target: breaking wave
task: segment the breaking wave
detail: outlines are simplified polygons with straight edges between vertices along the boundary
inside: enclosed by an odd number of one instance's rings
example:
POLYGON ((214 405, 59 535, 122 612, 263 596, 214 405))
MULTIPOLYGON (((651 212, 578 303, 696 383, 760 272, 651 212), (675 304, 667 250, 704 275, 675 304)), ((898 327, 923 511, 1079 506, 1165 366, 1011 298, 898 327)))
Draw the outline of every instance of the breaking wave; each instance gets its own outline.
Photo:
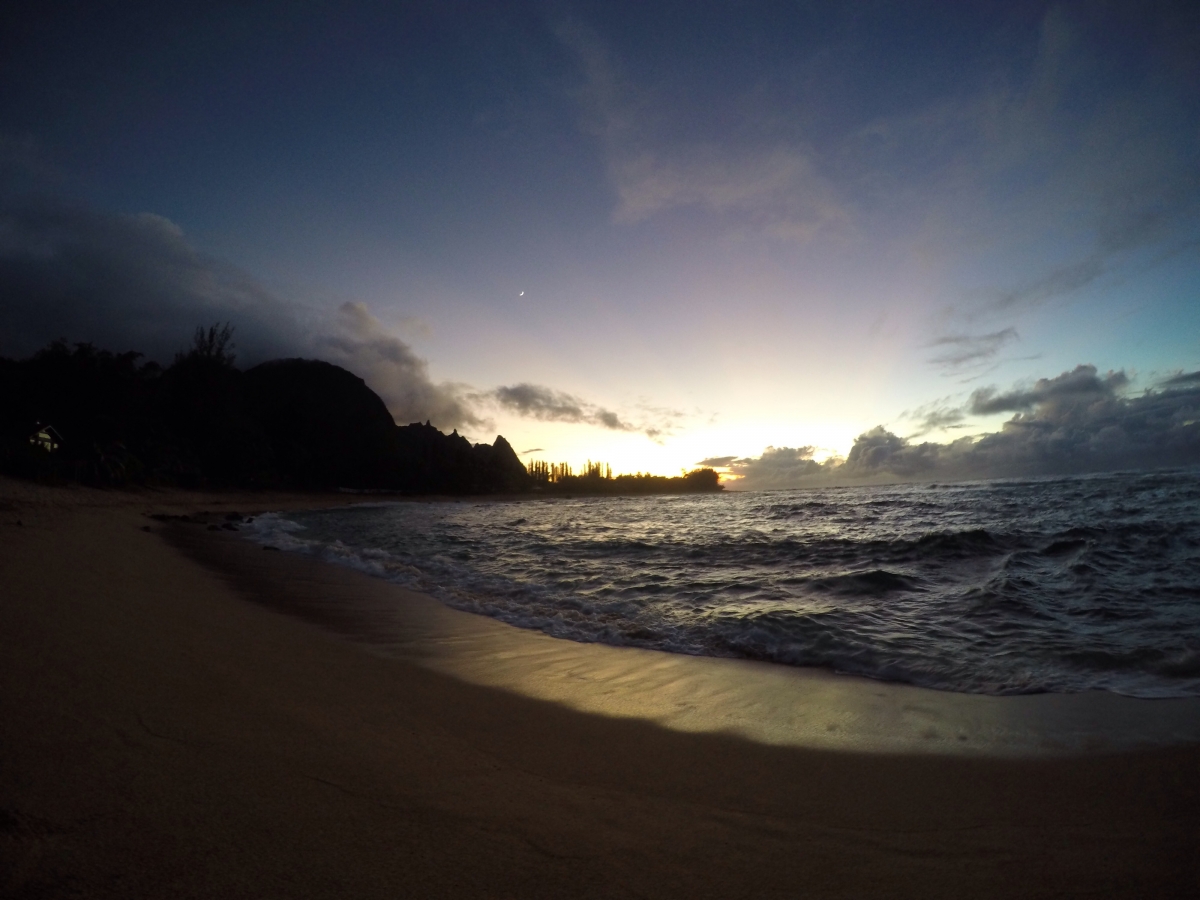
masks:
POLYGON ((435 596, 451 606, 563 638, 809 666, 952 691, 995 694, 1104 690, 1142 697, 1200 696, 1200 472, 1187 470, 964 484, 842 488, 676 497, 377 504, 299 514, 260 516, 252 536, 262 542, 351 566, 435 596))

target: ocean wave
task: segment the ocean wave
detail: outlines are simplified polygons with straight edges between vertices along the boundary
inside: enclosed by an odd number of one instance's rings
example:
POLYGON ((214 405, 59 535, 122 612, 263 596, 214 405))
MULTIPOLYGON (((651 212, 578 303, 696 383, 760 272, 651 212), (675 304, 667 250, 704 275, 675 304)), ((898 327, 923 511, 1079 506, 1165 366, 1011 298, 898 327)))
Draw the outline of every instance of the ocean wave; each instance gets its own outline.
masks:
POLYGON ((1149 697, 1200 696, 1200 527, 1194 515, 1200 480, 1193 471, 929 486, 895 486, 680 498, 604 498, 512 503, 390 503, 299 514, 259 516, 249 532, 253 540, 345 565, 433 595, 449 605, 566 639, 811 666, 947 690, 997 694, 1104 690, 1149 697))

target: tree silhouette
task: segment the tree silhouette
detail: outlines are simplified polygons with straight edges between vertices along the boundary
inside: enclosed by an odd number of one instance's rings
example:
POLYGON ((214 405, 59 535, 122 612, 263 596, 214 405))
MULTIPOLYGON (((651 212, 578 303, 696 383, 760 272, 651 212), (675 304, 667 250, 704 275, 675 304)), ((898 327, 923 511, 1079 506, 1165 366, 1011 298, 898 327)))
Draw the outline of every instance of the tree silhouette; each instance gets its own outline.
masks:
POLYGON ((202 326, 198 326, 193 338, 193 345, 186 353, 182 351, 176 354, 175 363, 186 360, 198 360, 232 368, 237 357, 232 352, 235 346, 232 340, 235 328, 227 323, 215 323, 206 329, 202 326))

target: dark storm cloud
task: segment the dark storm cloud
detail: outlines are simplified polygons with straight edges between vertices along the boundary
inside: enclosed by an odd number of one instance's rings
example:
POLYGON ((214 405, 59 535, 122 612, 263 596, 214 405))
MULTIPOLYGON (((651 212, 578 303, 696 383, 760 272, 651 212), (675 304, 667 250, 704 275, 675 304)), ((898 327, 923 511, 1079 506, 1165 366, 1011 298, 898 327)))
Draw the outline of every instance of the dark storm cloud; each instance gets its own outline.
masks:
POLYGON ((195 252, 174 223, 153 214, 111 215, 48 201, 32 201, 0 207, 0 285, 5 301, 0 310, 0 353, 26 355, 55 338, 92 342, 115 349, 137 349, 165 363, 186 343, 194 326, 228 318, 236 323, 242 359, 275 355, 300 341, 301 329, 287 306, 245 274, 195 252))
POLYGON ((166 364, 187 344, 196 326, 225 320, 234 325, 239 364, 245 365, 280 356, 318 356, 343 366, 363 378, 383 399, 399 422, 431 420, 443 428, 482 424, 457 385, 433 383, 424 363, 406 344, 388 333, 361 304, 345 304, 330 317, 282 299, 246 273, 196 251, 173 222, 153 214, 113 215, 50 201, 25 201, 0 207, 0 354, 26 356, 56 338, 92 343, 118 351, 134 349, 166 364))
POLYGON ((966 437, 947 443, 917 442, 899 436, 880 426, 858 436, 844 461, 837 460, 806 466, 804 451, 770 448, 760 457, 731 461, 730 470, 745 477, 737 486, 749 489, 867 481, 944 480, 1065 474, 1129 468, 1146 468, 1200 464, 1200 379, 1195 372, 1169 379, 1167 390, 1150 390, 1133 397, 1122 395, 1129 380, 1122 371, 1099 376, 1094 366, 1080 366, 1055 378, 1041 379, 1030 389, 999 393, 992 389, 976 392, 970 404, 972 413, 1015 412, 997 433, 966 437))
POLYGON ((1040 405, 1045 409, 1050 409, 1052 404, 1057 405, 1092 402, 1097 399, 1112 399, 1116 391, 1128 385, 1128 378, 1123 371, 1111 372, 1101 377, 1094 366, 1081 365, 1052 379, 1039 379, 1031 389, 999 394, 993 387, 976 390, 971 396, 969 408, 972 415, 989 415, 1004 412, 1023 412, 1040 405))
POLYGON ((1200 463, 1200 388, 1184 391, 1150 393, 1137 397, 1097 396, 1089 401, 1080 397, 1042 401, 1029 412, 1016 414, 1000 431, 980 438, 964 438, 948 444, 912 443, 878 428, 858 437, 839 476, 857 479, 948 479, 1063 474, 1121 468, 1147 468, 1200 463))
POLYGON ((1165 380, 1160 383, 1163 387, 1174 387, 1183 386, 1200 385, 1200 371, 1197 372, 1183 373, 1165 380))

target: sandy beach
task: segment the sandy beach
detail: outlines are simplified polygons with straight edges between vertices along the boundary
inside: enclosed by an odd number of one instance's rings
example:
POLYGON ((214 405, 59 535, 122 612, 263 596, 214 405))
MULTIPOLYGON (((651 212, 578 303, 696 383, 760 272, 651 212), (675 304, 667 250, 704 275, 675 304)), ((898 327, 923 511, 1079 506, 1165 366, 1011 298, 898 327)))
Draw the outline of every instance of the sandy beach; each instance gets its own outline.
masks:
POLYGON ((1187 897, 1200 881, 1200 719, 1194 701, 1136 701, 1110 697, 969 698, 752 664, 571 644, 455 612, 365 575, 263 549, 203 526, 162 522, 149 515, 301 508, 346 503, 346 496, 107 492, 0 481, 0 895, 7 897, 1187 897))

